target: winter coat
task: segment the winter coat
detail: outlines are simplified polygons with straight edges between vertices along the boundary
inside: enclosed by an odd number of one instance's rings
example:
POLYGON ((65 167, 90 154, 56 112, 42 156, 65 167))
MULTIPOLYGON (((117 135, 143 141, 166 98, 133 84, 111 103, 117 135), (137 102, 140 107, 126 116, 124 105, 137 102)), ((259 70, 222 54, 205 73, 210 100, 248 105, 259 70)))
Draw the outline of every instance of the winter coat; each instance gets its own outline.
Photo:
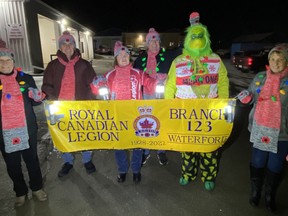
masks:
MULTIPOLYGON (((167 51, 162 48, 156 56, 157 66, 159 70, 157 73, 167 74, 170 68, 171 63, 174 59, 179 53, 175 51, 167 51)), ((145 52, 143 53, 137 57, 134 63, 133 67, 144 71, 147 65, 148 54, 149 53, 145 52)))
MULTIPOLYGON (((281 81, 279 91, 280 91, 281 109, 281 118, 280 131, 278 139, 280 141, 287 141, 288 139, 288 77, 284 77, 281 81)), ((254 115, 255 110, 259 95, 260 91, 259 91, 263 86, 265 83, 267 77, 265 71, 257 73, 254 78, 250 84, 248 88, 248 90, 253 96, 253 106, 249 114, 249 119, 248 130, 251 131, 254 115)))
MULTIPOLYGON (((90 100, 95 99, 95 96, 92 94, 90 86, 96 74, 91 64, 87 60, 80 58, 76 63, 74 67, 75 75, 75 100, 90 100)), ((44 72, 43 83, 41 88, 43 92, 47 95, 47 99, 52 100, 58 100, 59 95, 63 76, 65 70, 65 66, 57 59, 54 59, 48 64, 44 72)), ((69 62, 65 54, 59 50, 57 52, 57 57, 62 58, 64 61, 69 62)), ((80 50, 76 49, 71 59, 75 58, 75 56, 80 56, 80 50)))
MULTIPOLYGON (((166 51, 165 49, 161 48, 159 52, 156 56, 157 68, 157 73, 155 77, 158 80, 164 83, 167 77, 168 72, 170 68, 171 63, 174 59, 179 54, 178 50, 174 50, 166 51)), ((143 71, 148 74, 150 73, 147 71, 145 71, 147 66, 148 55, 147 51, 137 57, 137 58, 134 62, 134 68, 137 68, 143 71)), ((145 87, 143 90, 144 97, 145 99, 150 98, 150 99, 154 98, 154 94, 149 94, 149 92, 145 87)))

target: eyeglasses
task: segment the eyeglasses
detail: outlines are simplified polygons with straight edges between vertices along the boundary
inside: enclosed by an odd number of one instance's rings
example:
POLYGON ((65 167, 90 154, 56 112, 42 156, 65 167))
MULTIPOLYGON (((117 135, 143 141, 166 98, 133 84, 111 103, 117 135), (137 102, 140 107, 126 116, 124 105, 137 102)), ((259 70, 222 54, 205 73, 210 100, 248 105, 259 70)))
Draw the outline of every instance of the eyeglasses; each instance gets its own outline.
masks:
POLYGON ((13 62, 13 59, 5 59, 7 60, 0 59, 0 64, 9 63, 13 62))

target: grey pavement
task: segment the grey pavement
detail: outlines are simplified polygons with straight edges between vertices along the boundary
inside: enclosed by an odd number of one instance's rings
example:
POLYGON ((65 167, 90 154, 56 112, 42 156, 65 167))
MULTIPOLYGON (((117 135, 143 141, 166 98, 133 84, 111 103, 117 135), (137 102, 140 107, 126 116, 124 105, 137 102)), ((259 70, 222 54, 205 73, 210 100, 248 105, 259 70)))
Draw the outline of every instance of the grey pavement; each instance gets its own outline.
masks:
MULTIPOLYGON (((234 127, 230 139, 222 148, 219 173, 216 182, 216 188, 212 191, 206 191, 203 184, 199 178, 184 187, 178 183, 181 172, 181 156, 179 152, 168 151, 169 164, 162 166, 158 163, 155 150, 151 152, 151 156, 148 161, 142 168, 142 180, 140 184, 133 184, 132 173, 128 173, 126 182, 120 183, 116 182, 117 169, 113 150, 94 150, 93 161, 97 169, 95 173, 88 175, 82 164, 80 154, 76 152, 76 159, 73 170, 66 176, 60 179, 56 176, 62 164, 62 160, 54 149, 49 136, 43 106, 35 108, 39 126, 39 156, 44 179, 44 188, 50 198, 45 202, 39 202, 33 199, 30 191, 28 200, 23 207, 15 209, 14 204, 15 197, 10 179, 7 174, 5 164, 1 154, 0 159, 0 216, 93 216, 97 215, 102 216, 172 216, 262 216, 269 215, 264 206, 264 199, 262 198, 259 207, 251 207, 248 202, 250 188, 249 173, 250 145, 248 141, 247 121, 249 109, 237 106, 234 127)), ((288 216, 287 196, 288 192, 288 166, 286 166, 284 178, 278 190, 277 201, 279 211, 277 215, 288 216)), ((24 172, 28 182, 27 172, 23 163, 24 172)))

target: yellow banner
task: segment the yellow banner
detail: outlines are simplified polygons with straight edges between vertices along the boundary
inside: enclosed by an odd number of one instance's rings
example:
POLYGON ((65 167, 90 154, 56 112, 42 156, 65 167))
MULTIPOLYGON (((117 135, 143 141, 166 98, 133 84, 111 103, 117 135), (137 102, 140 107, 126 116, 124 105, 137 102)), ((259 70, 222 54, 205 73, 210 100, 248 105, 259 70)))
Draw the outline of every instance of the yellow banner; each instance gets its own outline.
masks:
POLYGON ((45 111, 50 133, 54 144, 59 151, 64 152, 69 152, 98 149, 124 149, 141 148, 145 149, 182 151, 207 152, 213 151, 219 148, 226 142, 232 131, 234 117, 235 99, 163 99, 161 100, 116 100, 103 101, 99 100, 91 101, 53 101, 45 102, 45 111))

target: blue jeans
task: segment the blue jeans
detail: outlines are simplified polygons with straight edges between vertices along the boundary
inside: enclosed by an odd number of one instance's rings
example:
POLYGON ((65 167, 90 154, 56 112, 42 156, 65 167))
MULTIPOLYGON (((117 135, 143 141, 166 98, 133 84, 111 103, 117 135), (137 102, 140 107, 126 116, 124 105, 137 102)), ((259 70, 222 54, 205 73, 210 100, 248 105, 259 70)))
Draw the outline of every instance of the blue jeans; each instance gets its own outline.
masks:
POLYGON ((152 95, 143 94, 143 99, 146 100, 155 99, 155 95, 154 94, 152 95))
POLYGON ((133 148, 132 153, 131 163, 128 162, 130 161, 128 157, 129 156, 127 150, 115 150, 115 156, 116 162, 118 166, 118 172, 121 173, 127 173, 129 168, 129 165, 131 165, 132 172, 135 173, 139 173, 141 169, 142 157, 143 150, 141 149, 134 149, 133 148))
MULTIPOLYGON (((149 149, 145 149, 144 152, 145 156, 146 155, 150 154, 150 150, 149 149)), ((167 151, 163 150, 159 150, 158 149, 157 154, 164 153, 167 151)))
POLYGON ((277 153, 275 153, 264 151, 254 148, 252 148, 252 154, 251 165, 256 168, 265 168, 267 165, 267 168, 271 171, 275 173, 281 173, 285 163, 285 159, 288 154, 288 141, 279 141, 278 144, 278 149, 277 153))
MULTIPOLYGON (((74 156, 73 153, 62 153, 62 158, 66 164, 67 162, 73 165, 74 160, 74 156)), ((85 163, 86 163, 92 160, 92 151, 83 151, 81 152, 82 156, 82 162, 85 163)))

